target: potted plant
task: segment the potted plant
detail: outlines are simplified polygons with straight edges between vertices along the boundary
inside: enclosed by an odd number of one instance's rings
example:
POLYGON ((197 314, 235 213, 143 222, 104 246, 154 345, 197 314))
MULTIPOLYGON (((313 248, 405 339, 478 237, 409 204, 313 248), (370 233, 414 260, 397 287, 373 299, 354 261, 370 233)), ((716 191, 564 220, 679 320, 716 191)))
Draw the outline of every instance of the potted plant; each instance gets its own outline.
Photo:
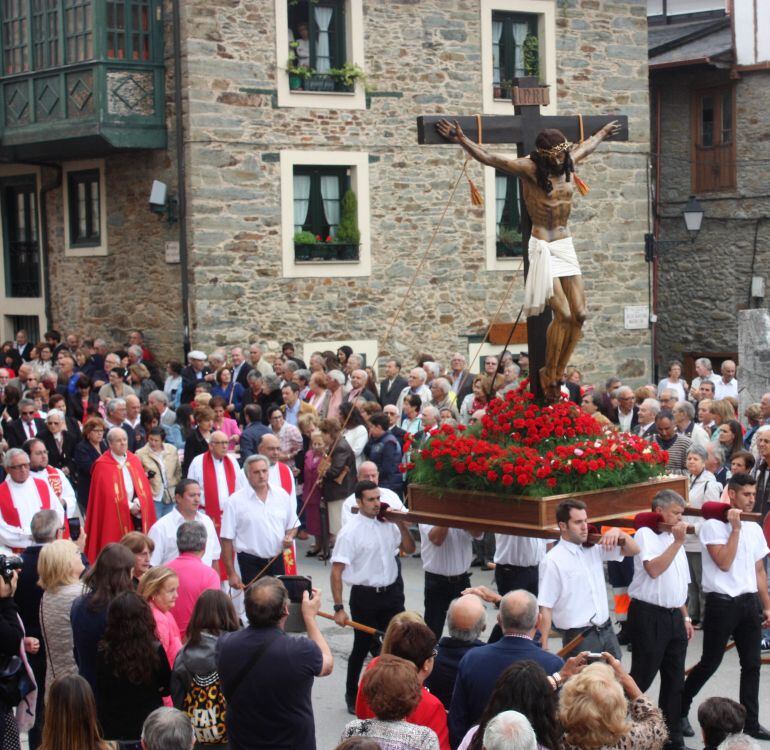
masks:
POLYGON ((298 261, 307 261, 311 259, 312 248, 316 243, 316 238, 311 232, 305 231, 300 231, 295 233, 294 237, 295 253, 295 259, 298 261))
POLYGON ((498 256, 505 257, 513 257, 522 254, 522 235, 518 230, 507 227, 501 227, 498 233, 497 244, 498 256))
POLYGON ((325 260, 327 257, 327 248, 324 246, 322 237, 319 235, 314 236, 314 242, 310 248, 310 260, 325 260))
POLYGON ((534 34, 528 34, 523 44, 523 56, 525 75, 530 76, 539 76, 539 42, 538 37, 534 34))
POLYGON ((360 231, 358 227, 357 208, 357 199, 355 194, 352 190, 348 189, 343 196, 340 208, 340 221, 336 233, 336 241, 340 246, 340 260, 358 260, 358 247, 360 243, 360 231))
POLYGON ((298 42, 290 42, 290 54, 286 65, 286 69, 289 76, 289 84, 290 90, 297 90, 305 87, 305 81, 313 76, 315 72, 311 67, 304 65, 299 65, 296 50, 298 46, 298 42))
POLYGON ((359 80, 366 84, 366 73, 361 67, 354 63, 347 62, 338 68, 332 68, 328 72, 332 79, 340 84, 344 89, 349 91, 353 89, 355 83, 359 80))

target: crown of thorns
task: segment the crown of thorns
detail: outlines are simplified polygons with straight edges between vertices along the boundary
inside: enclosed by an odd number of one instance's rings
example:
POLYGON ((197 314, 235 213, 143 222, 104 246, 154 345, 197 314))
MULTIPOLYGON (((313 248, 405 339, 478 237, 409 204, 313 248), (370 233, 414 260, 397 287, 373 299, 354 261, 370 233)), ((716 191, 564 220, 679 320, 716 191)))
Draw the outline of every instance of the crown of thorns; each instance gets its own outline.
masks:
POLYGON ((561 153, 570 149, 572 144, 566 140, 561 143, 547 149, 539 148, 538 147, 537 152, 541 155, 547 157, 552 157, 556 156, 561 153))

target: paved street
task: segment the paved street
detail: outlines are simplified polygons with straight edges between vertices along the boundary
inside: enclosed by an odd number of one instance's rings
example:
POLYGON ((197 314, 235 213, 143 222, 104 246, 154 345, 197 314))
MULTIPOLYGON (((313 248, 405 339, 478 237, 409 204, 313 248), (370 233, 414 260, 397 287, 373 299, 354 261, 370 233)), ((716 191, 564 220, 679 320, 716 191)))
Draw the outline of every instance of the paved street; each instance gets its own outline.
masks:
MULTIPOLYGON (((329 677, 316 680, 313 696, 318 750, 333 750, 339 739, 340 731, 351 718, 346 711, 344 703, 344 686, 348 654, 352 645, 352 630, 339 628, 331 622, 319 619, 321 629, 331 646, 335 660, 334 672, 329 677)), ((736 652, 733 650, 727 653, 719 670, 697 698, 689 718, 698 732, 696 714, 698 702, 710 696, 722 695, 736 699, 738 695, 739 667, 736 652)), ((309 542, 299 542, 298 563, 300 573, 311 576, 315 586, 322 588, 323 611, 332 612, 332 603, 329 584, 330 566, 311 558, 305 557, 305 551, 309 546, 309 542)), ((423 612, 423 574, 420 559, 406 558, 402 562, 407 608, 423 612)), ((770 666, 764 666, 760 691, 760 721, 766 726, 770 726, 770 666)), ((697 661, 701 651, 702 634, 697 630, 689 649, 687 663, 690 667, 697 661)), ((491 585, 492 573, 473 568, 472 583, 491 585)), ((488 613, 488 632, 495 620, 496 610, 490 607, 488 613)), ((688 746, 699 749, 703 746, 698 737, 688 740, 688 746)), ((657 680, 649 692, 653 700, 657 700, 658 685, 657 680)), ((630 655, 624 650, 624 664, 630 668, 630 655)), ((558 650, 561 644, 552 638, 552 650, 558 650)), ((770 749, 770 743, 759 743, 765 748, 770 749)))

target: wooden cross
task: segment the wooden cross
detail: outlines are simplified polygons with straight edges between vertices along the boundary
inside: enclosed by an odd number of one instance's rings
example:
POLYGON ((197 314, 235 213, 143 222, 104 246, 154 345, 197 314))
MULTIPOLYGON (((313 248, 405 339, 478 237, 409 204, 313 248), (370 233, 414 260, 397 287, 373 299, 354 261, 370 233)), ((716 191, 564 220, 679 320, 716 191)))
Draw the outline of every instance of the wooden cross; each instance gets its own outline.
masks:
MULTIPOLYGON (((538 133, 545 128, 555 128, 561 130, 570 142, 580 141, 580 118, 576 116, 552 116, 540 114, 540 106, 548 105, 548 87, 540 85, 537 77, 523 77, 514 80, 512 99, 514 115, 481 116, 482 145, 516 143, 519 156, 526 156, 535 149, 535 141, 538 133)), ((546 342, 546 332, 552 317, 550 308, 546 307, 543 313, 527 320, 528 351, 530 362, 530 387, 539 401, 543 397, 537 372, 545 365, 546 342)), ((436 123, 442 119, 456 120, 469 139, 479 142, 478 122, 475 116, 454 117, 447 115, 434 116, 421 116, 417 118, 418 143, 424 145, 448 145, 435 129, 436 123)), ((620 132, 607 140, 628 141, 628 118, 623 115, 582 116, 583 138, 588 138, 610 122, 617 120, 621 126, 620 132)), ((520 191, 520 209, 525 280, 529 270, 528 246, 531 230, 531 223, 520 191)))

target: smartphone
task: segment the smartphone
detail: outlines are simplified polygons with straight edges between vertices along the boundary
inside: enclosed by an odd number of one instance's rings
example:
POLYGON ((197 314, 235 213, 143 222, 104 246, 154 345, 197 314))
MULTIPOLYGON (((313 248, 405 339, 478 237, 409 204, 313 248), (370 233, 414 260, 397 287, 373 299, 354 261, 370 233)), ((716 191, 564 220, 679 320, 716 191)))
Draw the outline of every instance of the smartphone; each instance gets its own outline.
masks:
POLYGON ((602 653, 588 653, 587 658, 587 663, 591 664, 592 663, 604 661, 604 657, 602 653))
POLYGON ((303 598, 303 594, 306 590, 312 596, 312 579, 306 576, 290 575, 277 576, 282 582, 288 591, 290 602, 294 604, 300 604, 303 598))

